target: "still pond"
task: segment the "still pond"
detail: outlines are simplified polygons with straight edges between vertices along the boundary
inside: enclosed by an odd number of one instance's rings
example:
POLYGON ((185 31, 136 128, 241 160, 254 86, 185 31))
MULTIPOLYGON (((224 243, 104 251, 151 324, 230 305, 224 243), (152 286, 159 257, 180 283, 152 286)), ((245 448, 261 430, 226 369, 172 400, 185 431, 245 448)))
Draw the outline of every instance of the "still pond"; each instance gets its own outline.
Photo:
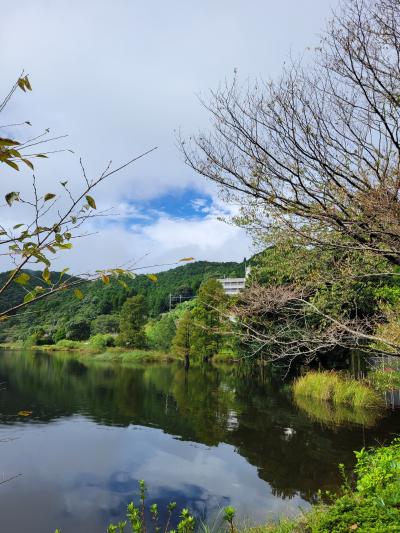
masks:
POLYGON ((383 412, 343 409, 309 402, 293 403, 289 388, 278 379, 245 367, 221 368, 205 367, 191 368, 187 374, 179 364, 130 367, 84 364, 65 354, 51 355, 46 353, 3 351, 0 355, 0 482, 0 511, 2 530, 20 533, 54 533, 56 526, 64 533, 105 533, 107 523, 123 518, 126 504, 137 497, 137 480, 144 479, 148 485, 149 503, 157 502, 162 509, 173 499, 181 507, 186 506, 206 522, 213 523, 224 505, 236 506, 242 521, 258 522, 284 515, 294 515, 314 501, 318 489, 335 489, 340 483, 337 465, 341 462, 350 468, 354 463, 353 450, 387 441, 400 432, 400 411, 389 409, 383 412))

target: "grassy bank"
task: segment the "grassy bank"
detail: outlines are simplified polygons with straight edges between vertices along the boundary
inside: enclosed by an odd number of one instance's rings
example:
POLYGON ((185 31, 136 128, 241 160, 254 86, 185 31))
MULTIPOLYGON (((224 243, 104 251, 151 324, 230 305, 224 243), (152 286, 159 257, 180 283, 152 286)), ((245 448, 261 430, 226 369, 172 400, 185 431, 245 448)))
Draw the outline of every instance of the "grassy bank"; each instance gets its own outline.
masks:
POLYGON ((87 361, 111 363, 127 364, 151 362, 167 362, 177 360, 173 355, 153 350, 137 349, 128 350, 121 347, 108 347, 96 346, 86 341, 63 340, 55 344, 49 345, 28 346, 21 343, 5 343, 0 345, 1 348, 11 350, 18 350, 29 349, 53 353, 66 352, 73 353, 76 358, 87 361))
POLYGON ((350 405, 356 407, 373 407, 382 405, 382 399, 378 393, 367 382, 354 380, 336 372, 318 372, 312 371, 296 379, 293 385, 294 398, 302 397, 306 397, 318 400, 331 402, 334 404, 339 404, 350 405))

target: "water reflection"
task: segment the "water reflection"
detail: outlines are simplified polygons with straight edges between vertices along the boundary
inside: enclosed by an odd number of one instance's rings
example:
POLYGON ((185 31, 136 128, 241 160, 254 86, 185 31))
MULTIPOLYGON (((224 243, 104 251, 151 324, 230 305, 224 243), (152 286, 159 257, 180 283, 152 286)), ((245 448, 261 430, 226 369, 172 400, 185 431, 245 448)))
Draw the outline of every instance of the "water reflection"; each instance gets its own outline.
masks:
POLYGON ((344 426, 321 423, 321 415, 307 407, 293 405, 289 391, 280 383, 247 368, 214 369, 210 367, 191 368, 187 375, 181 366, 150 366, 135 368, 86 365, 69 357, 30 353, 5 352, 0 357, 0 379, 5 388, 0 394, 0 438, 12 437, 17 439, 1 443, 1 467, 6 477, 23 472, 22 478, 1 486, 0 509, 4 530, 11 529, 18 514, 18 530, 36 533, 52 532, 57 527, 76 533, 103 531, 107 521, 123 515, 125 504, 135 495, 137 479, 144 478, 150 486, 150 498, 164 506, 172 498, 182 505, 187 505, 206 518, 228 503, 239 507, 241 514, 259 520, 285 513, 293 513, 312 500, 319 488, 335 488, 339 482, 337 463, 353 464, 353 449, 389 438, 398 428, 399 412, 388 412, 379 420, 349 418, 344 426), (17 412, 27 409, 33 411, 31 418, 18 417, 17 412))

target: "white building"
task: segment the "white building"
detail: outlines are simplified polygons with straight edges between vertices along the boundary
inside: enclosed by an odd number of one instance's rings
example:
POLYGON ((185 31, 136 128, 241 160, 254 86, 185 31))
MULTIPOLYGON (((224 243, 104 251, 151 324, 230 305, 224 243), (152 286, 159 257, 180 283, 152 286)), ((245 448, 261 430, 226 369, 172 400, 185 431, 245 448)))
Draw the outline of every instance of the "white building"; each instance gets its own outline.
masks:
POLYGON ((230 295, 236 295, 240 293, 245 287, 246 279, 250 272, 250 267, 246 267, 245 277, 241 278, 221 278, 216 281, 220 282, 224 290, 225 294, 230 295))

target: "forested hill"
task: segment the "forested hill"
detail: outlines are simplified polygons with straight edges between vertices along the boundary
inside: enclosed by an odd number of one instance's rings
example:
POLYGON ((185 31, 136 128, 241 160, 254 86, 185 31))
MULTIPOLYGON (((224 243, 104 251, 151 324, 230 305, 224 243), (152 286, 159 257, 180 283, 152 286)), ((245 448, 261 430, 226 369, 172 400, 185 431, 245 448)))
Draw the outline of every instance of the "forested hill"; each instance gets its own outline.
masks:
MULTIPOLYGON (((50 336, 54 336, 58 330, 63 330, 73 324, 84 323, 88 326, 99 316, 109 315, 110 319, 118 314, 123 304, 128 297, 137 294, 143 294, 146 300, 149 316, 155 317, 169 309, 169 294, 188 296, 194 295, 203 281, 209 278, 237 276, 242 277, 244 273, 244 263, 228 262, 216 262, 198 261, 158 273, 156 282, 152 281, 145 275, 139 275, 133 279, 125 276, 124 280, 128 286, 128 290, 113 279, 106 285, 100 281, 90 282, 82 286, 83 299, 79 300, 74 296, 72 291, 66 291, 32 305, 20 315, 0 324, 0 341, 16 340, 18 338, 25 338, 37 327, 43 328, 50 336)), ((15 304, 21 301, 26 291, 22 287, 14 283, 0 299, 0 309, 9 308, 11 303, 15 304)), ((33 284, 37 286, 41 272, 27 271, 30 275, 33 284)), ((0 283, 4 282, 8 273, 0 273, 0 283)), ((53 279, 57 279, 59 273, 52 273, 53 279)))

